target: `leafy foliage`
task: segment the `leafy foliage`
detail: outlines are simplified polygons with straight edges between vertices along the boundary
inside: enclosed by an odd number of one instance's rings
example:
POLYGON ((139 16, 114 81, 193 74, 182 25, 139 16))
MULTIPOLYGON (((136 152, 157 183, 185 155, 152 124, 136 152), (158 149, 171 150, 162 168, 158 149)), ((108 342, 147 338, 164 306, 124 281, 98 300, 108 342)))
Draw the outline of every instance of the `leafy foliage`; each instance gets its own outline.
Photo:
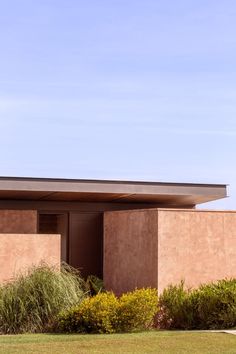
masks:
POLYGON ((80 305, 62 313, 59 316, 59 327, 62 332, 109 333, 127 331, 125 332, 149 328, 152 324, 153 319, 158 309, 157 306, 158 299, 156 290, 148 288, 149 289, 141 289, 125 294, 118 298, 112 293, 100 293, 93 297, 85 299, 80 305))
POLYGON ((211 329, 220 328, 228 328, 236 326, 236 278, 231 280, 222 280, 215 283, 204 285, 199 288, 197 295, 198 295, 197 302, 197 312, 198 328, 213 328, 211 329))
POLYGON ((150 328, 152 326, 154 317, 158 310, 158 298, 156 289, 146 288, 148 289, 141 289, 130 292, 122 295, 119 300, 118 317, 118 327, 119 331, 126 332, 137 330, 141 330, 150 328))
POLYGON ((80 305, 71 309, 60 314, 59 319, 59 327, 61 331, 68 332, 75 332, 98 333, 111 333, 115 332, 115 324, 117 320, 116 315, 117 317, 118 300, 113 293, 105 292, 107 293, 100 293, 93 297, 85 299, 80 305))
POLYGON ((85 283, 86 288, 90 295, 93 296, 101 292, 104 292, 105 290, 103 282, 103 280, 94 275, 89 275, 85 283))
POLYGON ((163 328, 190 329, 217 329, 228 328, 236 326, 236 279, 229 280, 222 280, 212 283, 200 286, 198 289, 188 290, 190 289, 184 289, 184 282, 176 286, 170 286, 164 290, 159 300, 161 310, 159 316, 159 325, 163 328))
POLYGON ((158 317, 159 325, 163 328, 170 328, 189 329, 193 328, 194 324, 194 320, 196 308, 195 301, 197 297, 194 290, 192 293, 190 290, 184 288, 184 281, 177 285, 171 285, 163 291, 159 298, 159 302, 160 310, 158 317))

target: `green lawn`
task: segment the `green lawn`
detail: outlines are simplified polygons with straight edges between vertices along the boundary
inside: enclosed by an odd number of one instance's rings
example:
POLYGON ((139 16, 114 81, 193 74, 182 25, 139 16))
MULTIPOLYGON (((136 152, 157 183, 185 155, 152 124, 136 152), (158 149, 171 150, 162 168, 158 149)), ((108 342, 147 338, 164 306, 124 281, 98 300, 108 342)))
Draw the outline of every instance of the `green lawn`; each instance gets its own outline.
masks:
POLYGON ((203 354, 207 353, 212 354, 236 354, 236 336, 222 333, 185 332, 169 331, 152 331, 147 332, 128 334, 100 335, 56 335, 50 334, 22 335, 8 336, 4 335, 0 336, 0 354, 72 354, 95 353, 109 354, 116 353, 145 353, 176 354, 189 353, 194 354, 196 353, 203 354))

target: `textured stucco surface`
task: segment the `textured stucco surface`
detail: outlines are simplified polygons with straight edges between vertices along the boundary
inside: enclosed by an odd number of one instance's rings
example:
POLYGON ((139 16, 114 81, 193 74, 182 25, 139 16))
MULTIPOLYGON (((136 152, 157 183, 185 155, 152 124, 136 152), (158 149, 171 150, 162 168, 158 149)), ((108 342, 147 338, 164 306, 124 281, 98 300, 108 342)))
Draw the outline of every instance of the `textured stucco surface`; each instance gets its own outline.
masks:
POLYGON ((236 212, 198 211, 158 210, 158 217, 159 224, 158 231, 158 287, 160 292, 170 283, 176 283, 184 279, 187 286, 194 287, 200 284, 224 278, 236 277, 236 212))
POLYGON ((33 210, 0 210, 0 233, 36 233, 37 231, 37 211, 33 210))
POLYGON ((152 286, 157 287, 160 293, 168 284, 175 284, 184 279, 187 287, 194 287, 200 284, 224 278, 236 277, 236 212, 220 211, 187 210, 169 209, 154 209, 152 210, 112 212, 105 213, 104 222, 104 272, 105 286, 119 294, 125 291, 134 289, 136 287, 152 286))
POLYGON ((11 280, 20 272, 24 273, 28 268, 34 265, 38 265, 43 262, 56 267, 60 267, 60 235, 54 234, 49 235, 47 234, 0 234, 0 282, 11 280))
POLYGON ((105 287, 109 290, 113 290, 118 295, 124 292, 132 290, 136 288, 151 286, 155 287, 157 283, 157 213, 154 211, 142 210, 144 211, 112 212, 107 212, 104 216, 104 261, 103 270, 105 287))

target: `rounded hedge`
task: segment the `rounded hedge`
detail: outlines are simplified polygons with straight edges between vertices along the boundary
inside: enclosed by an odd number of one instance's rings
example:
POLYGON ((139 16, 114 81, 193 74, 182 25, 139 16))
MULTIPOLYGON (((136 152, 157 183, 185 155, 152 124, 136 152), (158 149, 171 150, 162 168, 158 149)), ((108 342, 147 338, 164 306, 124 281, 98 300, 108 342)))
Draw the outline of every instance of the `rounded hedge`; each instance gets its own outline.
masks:
POLYGON ((98 294, 96 296, 83 300, 80 305, 63 312, 59 316, 58 321, 60 331, 65 332, 90 333, 106 333, 125 332, 149 328, 152 325, 154 317, 158 309, 157 307, 158 303, 157 290, 148 288, 149 289, 141 289, 125 294, 118 298, 112 292, 106 292, 98 294))

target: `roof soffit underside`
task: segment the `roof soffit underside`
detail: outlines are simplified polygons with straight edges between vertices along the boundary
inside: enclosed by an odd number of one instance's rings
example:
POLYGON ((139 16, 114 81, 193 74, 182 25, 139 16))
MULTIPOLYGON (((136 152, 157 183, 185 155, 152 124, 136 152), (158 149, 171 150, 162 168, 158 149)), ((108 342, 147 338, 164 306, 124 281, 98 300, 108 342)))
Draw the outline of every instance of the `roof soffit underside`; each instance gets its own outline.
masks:
POLYGON ((227 196, 225 185, 179 184, 167 183, 127 182, 91 181, 87 182, 83 181, 65 180, 46 180, 42 179, 38 180, 24 179, 0 179, 0 199, 13 199, 20 200, 24 199, 33 200, 54 200, 89 201, 94 202, 98 201, 107 202, 153 202, 185 203, 196 204, 217 199, 223 198, 227 196))

